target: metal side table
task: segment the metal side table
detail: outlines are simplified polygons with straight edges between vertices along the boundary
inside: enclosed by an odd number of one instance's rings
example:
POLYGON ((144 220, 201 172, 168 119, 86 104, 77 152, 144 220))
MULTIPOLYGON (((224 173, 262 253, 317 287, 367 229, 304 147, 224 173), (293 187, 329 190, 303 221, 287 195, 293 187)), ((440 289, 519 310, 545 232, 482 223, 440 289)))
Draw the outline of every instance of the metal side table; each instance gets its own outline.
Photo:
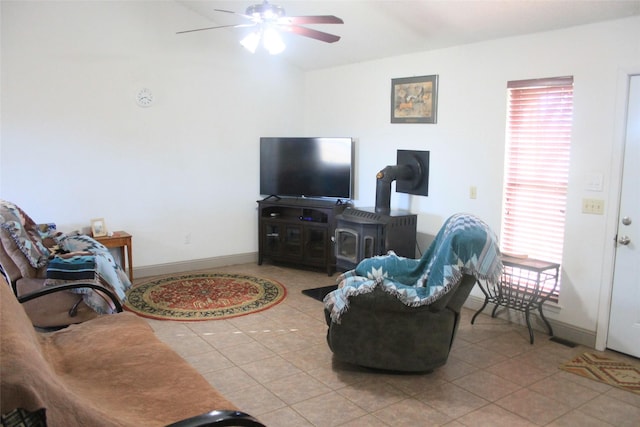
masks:
POLYGON ((486 283, 477 282, 486 299, 482 306, 472 317, 471 324, 473 324, 477 316, 482 312, 489 302, 495 304, 491 316, 495 317, 497 310, 500 306, 524 312, 530 338, 530 344, 534 343, 534 336, 529 317, 530 311, 537 309, 551 336, 553 335, 552 327, 544 315, 542 309, 543 303, 548 300, 555 291, 558 283, 559 270, 560 264, 529 258, 521 258, 506 256, 501 256, 504 267, 500 282, 493 285, 486 283))

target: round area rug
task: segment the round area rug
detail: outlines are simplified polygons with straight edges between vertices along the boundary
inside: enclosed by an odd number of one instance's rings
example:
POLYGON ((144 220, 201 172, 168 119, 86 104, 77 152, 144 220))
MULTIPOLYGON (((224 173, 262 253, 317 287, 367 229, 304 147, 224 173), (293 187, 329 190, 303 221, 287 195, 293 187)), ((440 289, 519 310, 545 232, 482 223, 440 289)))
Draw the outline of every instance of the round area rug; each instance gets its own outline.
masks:
POLYGON ((218 273, 204 273, 172 276, 160 278, 136 285, 127 292, 126 309, 142 316, 162 320, 197 321, 231 318, 261 311, 270 308, 282 301, 286 295, 286 290, 283 285, 272 280, 247 275, 218 273))

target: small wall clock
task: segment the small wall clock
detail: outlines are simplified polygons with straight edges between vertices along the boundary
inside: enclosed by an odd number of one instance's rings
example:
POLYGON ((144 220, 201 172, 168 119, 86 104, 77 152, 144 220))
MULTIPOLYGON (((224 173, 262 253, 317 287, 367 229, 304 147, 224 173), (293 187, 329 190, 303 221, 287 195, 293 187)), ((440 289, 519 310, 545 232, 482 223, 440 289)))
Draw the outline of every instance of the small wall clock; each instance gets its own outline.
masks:
POLYGON ((146 88, 140 89, 136 95, 136 100, 137 104, 141 107, 149 107, 153 104, 154 98, 153 94, 152 93, 149 89, 146 88))

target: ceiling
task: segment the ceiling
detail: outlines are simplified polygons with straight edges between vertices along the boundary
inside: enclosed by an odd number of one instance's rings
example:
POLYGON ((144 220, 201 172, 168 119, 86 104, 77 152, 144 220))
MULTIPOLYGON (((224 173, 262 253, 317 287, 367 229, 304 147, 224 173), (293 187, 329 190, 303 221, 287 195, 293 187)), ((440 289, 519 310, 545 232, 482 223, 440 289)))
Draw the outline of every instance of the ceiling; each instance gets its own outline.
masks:
MULTIPOLYGON (((340 25, 309 25, 309 27, 341 36, 341 41, 330 44, 287 33, 283 37, 288 48, 279 55, 304 70, 326 68, 415 52, 437 49, 487 40, 558 29, 602 21, 640 15, 640 0, 353 0, 271 0, 272 4, 283 6, 288 16, 313 15, 336 15, 345 21, 340 25)), ((213 11, 221 9, 243 13, 249 5, 261 3, 261 0, 175 0, 200 15, 205 19, 194 19, 192 27, 175 29, 176 31, 211 26, 247 23, 241 16, 213 11)), ((239 41, 248 30, 244 28, 225 28, 179 35, 183 37, 216 37, 217 32, 224 31, 236 33, 239 41)))

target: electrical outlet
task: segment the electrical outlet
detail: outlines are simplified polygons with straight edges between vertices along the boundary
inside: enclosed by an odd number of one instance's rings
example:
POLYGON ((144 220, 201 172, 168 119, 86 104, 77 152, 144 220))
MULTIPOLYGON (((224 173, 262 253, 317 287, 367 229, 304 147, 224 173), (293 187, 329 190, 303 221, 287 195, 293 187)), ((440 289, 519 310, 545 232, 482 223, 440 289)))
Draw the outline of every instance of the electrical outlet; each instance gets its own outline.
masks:
POLYGON ((590 214, 603 215, 604 211, 604 200, 598 199, 582 199, 582 212, 585 213, 590 214))
POLYGON ((475 186, 471 186, 469 190, 469 195, 470 199, 476 199, 477 197, 477 187, 475 186))

